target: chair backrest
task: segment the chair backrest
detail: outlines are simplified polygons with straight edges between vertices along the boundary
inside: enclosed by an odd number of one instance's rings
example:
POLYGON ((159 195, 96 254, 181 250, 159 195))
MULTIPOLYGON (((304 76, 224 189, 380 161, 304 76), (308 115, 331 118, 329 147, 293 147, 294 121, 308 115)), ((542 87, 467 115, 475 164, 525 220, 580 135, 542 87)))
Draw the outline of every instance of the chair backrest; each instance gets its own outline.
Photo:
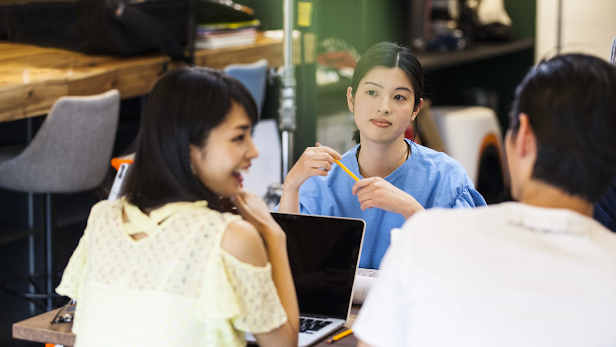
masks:
POLYGON ((56 101, 46 119, 34 138, 25 150, 19 155, 3 165, 6 172, 20 172, 20 177, 16 177, 11 187, 17 190, 39 193, 70 193, 92 189, 101 183, 108 170, 117 128, 120 96, 116 89, 99 95, 80 97, 62 97, 56 101))
POLYGON ((266 85, 268 61, 266 59, 262 59, 250 64, 235 64, 229 65, 224 68, 225 73, 235 78, 244 84, 253 96, 257 104, 260 116, 265 96, 265 89, 266 85))

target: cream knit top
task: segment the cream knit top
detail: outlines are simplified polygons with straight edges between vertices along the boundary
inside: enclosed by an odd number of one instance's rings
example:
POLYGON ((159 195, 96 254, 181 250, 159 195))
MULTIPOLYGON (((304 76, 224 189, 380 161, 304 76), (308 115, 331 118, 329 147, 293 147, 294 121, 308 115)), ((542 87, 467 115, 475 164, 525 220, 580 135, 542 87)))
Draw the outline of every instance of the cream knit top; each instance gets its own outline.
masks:
POLYGON ((286 323, 287 317, 281 304, 271 276, 271 263, 259 268, 243 262, 221 249, 221 239, 228 225, 241 217, 211 210, 204 201, 171 203, 153 211, 148 216, 124 199, 113 201, 103 201, 93 207, 84 233, 65 270, 57 292, 78 301, 72 332, 77 335, 75 346, 149 346, 245 346, 244 332, 261 333, 268 332, 286 323), (136 241, 131 235, 144 232, 148 236, 136 241))

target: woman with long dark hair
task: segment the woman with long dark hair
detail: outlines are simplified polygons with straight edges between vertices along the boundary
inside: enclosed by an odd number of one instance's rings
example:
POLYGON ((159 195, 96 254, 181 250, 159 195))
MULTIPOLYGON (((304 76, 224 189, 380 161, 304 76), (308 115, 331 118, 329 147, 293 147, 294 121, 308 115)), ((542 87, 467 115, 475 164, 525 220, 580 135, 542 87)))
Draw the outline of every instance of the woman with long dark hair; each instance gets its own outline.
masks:
POLYGON ((157 82, 148 98, 136 144, 136 155, 123 190, 123 197, 115 201, 103 201, 93 207, 84 234, 67 267, 57 292, 78 300, 73 329, 77 336, 75 346, 244 346, 244 332, 253 333, 261 346, 297 346, 298 330, 298 308, 287 256, 285 234, 271 216, 264 202, 254 195, 242 190, 242 174, 258 154, 251 137, 251 129, 257 121, 257 107, 246 88, 238 81, 218 71, 194 67, 169 72, 157 82), (222 200, 228 200, 236 206, 240 216, 224 212, 222 200))

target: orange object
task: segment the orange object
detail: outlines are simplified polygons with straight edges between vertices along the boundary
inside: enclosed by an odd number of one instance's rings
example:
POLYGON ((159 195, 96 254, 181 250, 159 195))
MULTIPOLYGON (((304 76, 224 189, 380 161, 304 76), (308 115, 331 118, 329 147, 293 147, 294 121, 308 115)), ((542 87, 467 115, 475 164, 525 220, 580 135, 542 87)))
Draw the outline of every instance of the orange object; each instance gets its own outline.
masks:
POLYGON ((327 340, 327 344, 330 344, 343 338, 353 333, 351 329, 348 329, 348 330, 336 335, 332 338, 327 340))
MULTIPOLYGON (((348 175, 356 181, 359 181, 359 178, 355 175, 344 165, 338 160, 336 159, 334 159, 335 163, 339 165, 348 175)), ((316 144, 319 148, 321 145, 321 144, 317 142, 316 144)))
POLYGON ((111 161, 111 166, 115 168, 117 170, 119 170, 119 168, 122 164, 127 163, 127 164, 131 164, 135 161, 132 159, 127 159, 113 158, 111 161))

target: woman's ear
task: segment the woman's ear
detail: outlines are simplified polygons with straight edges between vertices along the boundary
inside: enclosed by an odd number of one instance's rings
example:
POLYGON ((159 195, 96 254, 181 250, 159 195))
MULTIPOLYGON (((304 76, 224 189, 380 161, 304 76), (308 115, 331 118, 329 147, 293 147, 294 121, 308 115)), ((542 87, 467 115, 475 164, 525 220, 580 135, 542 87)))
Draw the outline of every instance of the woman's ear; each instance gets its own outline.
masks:
POLYGON ((200 158, 202 155, 202 148, 199 147, 192 144, 189 144, 189 162, 190 168, 193 174, 196 174, 196 171, 194 163, 198 163, 200 158))
POLYGON ((418 105, 414 107, 411 118, 411 122, 415 120, 417 116, 423 105, 423 98, 421 98, 419 99, 419 103, 418 105))
POLYGON ((352 87, 348 87, 347 92, 347 102, 349 110, 352 114, 354 111, 354 101, 352 91, 352 87))

